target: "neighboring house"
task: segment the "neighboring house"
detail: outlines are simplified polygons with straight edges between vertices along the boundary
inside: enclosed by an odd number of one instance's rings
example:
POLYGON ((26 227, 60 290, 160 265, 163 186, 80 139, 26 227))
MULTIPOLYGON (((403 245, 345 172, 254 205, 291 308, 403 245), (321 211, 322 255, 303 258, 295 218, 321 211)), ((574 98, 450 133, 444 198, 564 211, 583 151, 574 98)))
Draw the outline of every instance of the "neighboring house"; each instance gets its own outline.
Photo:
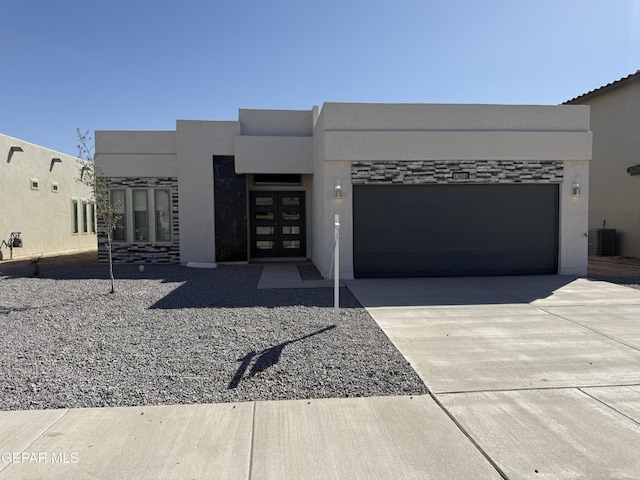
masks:
POLYGON ((95 230, 95 213, 91 189, 79 181, 80 164, 77 158, 35 145, 4 135, 0 135, 0 227, 1 259, 26 259, 92 251, 97 251, 97 240, 95 230), (19 232, 20 241, 16 241, 17 235, 11 235, 19 232))
POLYGON ((218 262, 245 262, 268 258, 310 258, 325 278, 333 276, 334 215, 340 215, 340 274, 342 278, 365 277, 538 274, 551 273, 587 275, 587 204, 591 138, 588 106, 540 106, 325 103, 321 111, 239 110, 239 121, 177 121, 176 131, 96 131, 97 164, 111 180, 112 197, 122 208, 123 220, 116 232, 114 259, 121 262, 193 263, 214 265, 218 262))
POLYGON ((590 165, 589 225, 593 237, 595 229, 615 229, 615 250, 608 253, 624 256, 640 257, 640 70, 633 74, 565 102, 568 105, 589 105, 591 109, 591 128, 593 132, 593 159, 590 165))

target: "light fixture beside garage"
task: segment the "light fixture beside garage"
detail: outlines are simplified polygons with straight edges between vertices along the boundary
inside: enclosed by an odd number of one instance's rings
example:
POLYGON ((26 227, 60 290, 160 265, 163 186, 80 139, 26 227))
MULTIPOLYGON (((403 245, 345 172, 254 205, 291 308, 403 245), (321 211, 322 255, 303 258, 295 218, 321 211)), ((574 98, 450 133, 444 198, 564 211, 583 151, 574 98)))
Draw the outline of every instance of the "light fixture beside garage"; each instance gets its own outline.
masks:
POLYGON ((577 197, 581 196, 580 195, 580 189, 579 178, 575 178, 577 179, 573 182, 572 189, 572 196, 577 197))
POLYGON ((334 190, 334 198, 337 199, 341 199, 342 197, 342 190, 340 178, 337 178, 335 183, 334 190))

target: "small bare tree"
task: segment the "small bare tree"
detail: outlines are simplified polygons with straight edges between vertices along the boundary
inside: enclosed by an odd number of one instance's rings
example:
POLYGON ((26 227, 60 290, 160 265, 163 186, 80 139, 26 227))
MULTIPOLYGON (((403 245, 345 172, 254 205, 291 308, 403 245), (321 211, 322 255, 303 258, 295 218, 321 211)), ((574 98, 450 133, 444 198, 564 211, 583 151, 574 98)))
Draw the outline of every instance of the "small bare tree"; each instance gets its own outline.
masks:
POLYGON ((92 139, 88 130, 83 133, 80 129, 77 129, 78 145, 78 156, 80 164, 80 181, 92 189, 96 211, 97 223, 97 231, 98 237, 103 236, 108 253, 111 288, 110 294, 115 292, 113 268, 112 247, 113 233, 116 228, 121 217, 118 213, 118 205, 112 204, 110 197, 109 184, 109 180, 95 164, 96 157, 92 143, 92 139))

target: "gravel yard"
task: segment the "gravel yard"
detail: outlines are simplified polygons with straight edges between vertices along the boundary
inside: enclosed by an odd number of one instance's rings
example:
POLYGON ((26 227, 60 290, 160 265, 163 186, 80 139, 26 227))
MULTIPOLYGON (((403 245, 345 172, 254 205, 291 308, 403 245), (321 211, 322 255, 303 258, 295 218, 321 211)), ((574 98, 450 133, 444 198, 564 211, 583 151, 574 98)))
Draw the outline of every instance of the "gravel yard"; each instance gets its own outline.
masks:
MULTIPOLYGON (((347 289, 341 289, 341 323, 333 326, 333 289, 295 289, 257 290, 262 266, 222 266, 215 270, 189 269, 177 266, 147 266, 144 272, 131 265, 115 265, 117 294, 110 294, 106 265, 67 265, 47 259, 40 264, 40 276, 34 277, 34 266, 28 262, 0 263, 0 410, 223 402, 262 400, 421 394, 426 392, 425 385, 347 289)), ((590 259, 589 278, 617 283, 640 289, 640 260, 602 257, 590 259)), ((315 268, 300 268, 301 275, 315 279, 315 268)))
POLYGON ((603 280, 637 289, 640 289, 640 259, 635 258, 613 257, 593 257, 589 259, 589 278, 596 280, 603 280))
POLYGON ((262 400, 421 394, 427 391, 422 381, 346 288, 341 289, 341 322, 333 327, 333 290, 324 288, 309 289, 257 290, 262 266, 223 266, 214 270, 189 269, 177 266, 146 266, 144 273, 130 265, 115 265, 117 293, 110 295, 106 265, 59 265, 42 263, 39 277, 33 277, 33 265, 0 266, 0 324, 0 410, 223 402, 262 400))

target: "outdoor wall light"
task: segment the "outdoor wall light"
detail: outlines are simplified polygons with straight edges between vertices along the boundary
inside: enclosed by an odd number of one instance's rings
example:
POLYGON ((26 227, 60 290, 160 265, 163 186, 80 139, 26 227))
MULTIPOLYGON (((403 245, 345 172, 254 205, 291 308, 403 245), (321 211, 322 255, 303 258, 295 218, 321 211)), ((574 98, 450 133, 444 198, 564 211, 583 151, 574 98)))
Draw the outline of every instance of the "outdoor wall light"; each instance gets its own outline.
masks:
POLYGON ((336 181, 334 188, 334 198, 337 199, 341 199, 342 197, 342 190, 341 183, 339 178, 337 178, 336 181))
POLYGON ((580 195, 580 188, 579 179, 576 179, 573 184, 572 187, 572 196, 577 197, 581 196, 580 195))

